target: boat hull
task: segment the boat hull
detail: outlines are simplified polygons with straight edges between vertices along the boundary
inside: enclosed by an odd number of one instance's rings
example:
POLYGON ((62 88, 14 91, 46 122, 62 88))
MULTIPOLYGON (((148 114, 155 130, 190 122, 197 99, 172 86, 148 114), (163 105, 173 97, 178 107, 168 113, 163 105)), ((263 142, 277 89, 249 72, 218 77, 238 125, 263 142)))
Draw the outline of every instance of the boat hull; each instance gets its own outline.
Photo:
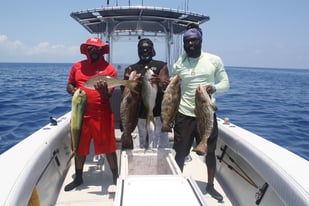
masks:
MULTIPOLYGON (((308 205, 309 199, 309 183, 307 179, 307 171, 309 171, 309 162, 297 155, 261 137, 233 124, 224 124, 223 120, 218 117, 219 133, 216 154, 217 158, 216 188, 222 188, 226 205, 255 205, 258 200, 259 205, 308 205), (263 197, 256 198, 257 194, 263 197)), ((74 167, 70 168, 69 176, 67 176, 68 169, 66 165, 71 151, 70 142, 70 112, 57 119, 57 126, 47 125, 42 128, 1 155, 0 160, 1 165, 15 165, 2 170, 0 178, 1 183, 0 192, 0 205, 26 205, 30 199, 33 189, 36 188, 41 205, 61 205, 63 201, 62 195, 69 201, 75 201, 73 196, 81 196, 85 192, 91 196, 91 192, 86 192, 87 184, 82 189, 66 193, 62 191, 65 184, 64 180, 72 181, 74 173, 74 167)), ((203 159, 191 153, 192 161, 185 164, 184 175, 197 181, 204 198, 213 205, 220 204, 212 201, 205 191, 207 172, 203 159), (197 177, 196 171, 200 173, 197 177)), ((113 200, 107 192, 112 176, 105 164, 100 165, 98 161, 94 161, 93 154, 86 158, 90 160, 88 172, 93 173, 94 178, 103 173, 102 184, 99 188, 99 194, 106 197, 94 200, 99 202, 103 199, 109 205, 113 205, 113 200), (100 171, 92 170, 98 167, 100 171)), ((115 90, 116 93, 111 100, 113 105, 117 105, 117 101, 120 101, 120 90, 115 90)), ((116 128, 115 132, 119 148, 121 135, 120 129, 116 128)), ((86 176, 85 181, 98 186, 98 180, 88 180, 86 176)), ((172 145, 173 137, 171 132, 170 137, 170 145, 172 145)), ((139 140, 136 131, 134 141, 139 140)), ((120 157, 120 149, 116 152, 120 157)))
POLYGON ((0 156, 0 164, 7 169, 2 168, 0 179, 1 184, 0 191, 0 205, 27 205, 32 193, 33 189, 36 188, 41 205, 54 205, 58 196, 50 194, 58 194, 67 171, 66 163, 68 160, 71 148, 70 143, 70 129, 69 125, 70 117, 69 113, 58 119, 58 123, 56 126, 49 124, 43 127, 16 145, 11 148, 0 156))

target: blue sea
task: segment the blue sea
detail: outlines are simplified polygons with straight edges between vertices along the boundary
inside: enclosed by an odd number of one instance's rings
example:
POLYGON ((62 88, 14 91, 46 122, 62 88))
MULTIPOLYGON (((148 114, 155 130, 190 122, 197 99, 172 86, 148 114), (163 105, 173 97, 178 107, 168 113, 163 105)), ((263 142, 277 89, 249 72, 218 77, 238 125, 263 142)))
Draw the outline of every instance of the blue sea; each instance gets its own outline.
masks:
MULTIPOLYGON (((286 148, 308 160, 309 160, 309 80, 309 69, 291 69, 240 67, 225 67, 229 76, 231 86, 229 91, 224 94, 217 95, 218 117, 222 118, 229 117, 231 122, 286 148)), ((71 96, 66 93, 67 78, 72 64, 50 63, 0 63, 0 154, 45 125, 49 123, 49 117, 52 116, 57 118, 70 111, 71 101, 71 96)))

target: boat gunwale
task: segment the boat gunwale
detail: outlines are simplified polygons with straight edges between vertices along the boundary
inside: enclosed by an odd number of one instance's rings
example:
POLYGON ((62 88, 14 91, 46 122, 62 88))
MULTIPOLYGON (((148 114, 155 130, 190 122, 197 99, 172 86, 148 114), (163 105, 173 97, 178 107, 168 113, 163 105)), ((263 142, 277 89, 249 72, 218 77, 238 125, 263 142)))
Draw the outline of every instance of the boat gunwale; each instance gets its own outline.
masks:
POLYGON ((293 163, 293 165, 300 165, 308 167, 305 171, 309 170, 309 166, 308 161, 284 148, 262 137, 236 125, 229 123, 231 124, 226 125, 223 120, 218 118, 219 134, 221 141, 231 149, 232 149, 234 153, 238 155, 250 165, 269 185, 282 201, 289 205, 306 205, 309 200, 308 192, 309 190, 309 184, 305 185, 300 181, 306 179, 306 172, 298 170, 299 167, 293 167, 288 163, 293 163))

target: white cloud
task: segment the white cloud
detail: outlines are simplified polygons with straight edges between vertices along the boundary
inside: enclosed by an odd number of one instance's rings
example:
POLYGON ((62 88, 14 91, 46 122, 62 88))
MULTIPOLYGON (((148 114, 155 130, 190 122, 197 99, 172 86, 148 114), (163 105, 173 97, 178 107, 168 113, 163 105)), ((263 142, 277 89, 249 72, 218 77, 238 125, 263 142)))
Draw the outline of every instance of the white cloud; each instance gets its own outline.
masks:
POLYGON ((14 51, 16 49, 23 48, 24 46, 22 42, 18 40, 12 41, 10 41, 8 37, 5 35, 0 35, 0 50, 4 50, 9 51, 13 50, 14 51))
POLYGON ((3 42, 4 42, 9 38, 5 35, 0 34, 0 43, 3 42))
POLYGON ((19 40, 10 40, 9 37, 3 34, 0 34, 0 50, 1 54, 0 58, 0 62, 53 62, 57 61, 62 62, 71 62, 75 61, 80 58, 81 55, 79 51, 79 46, 68 46, 61 44, 52 44, 49 42, 39 42, 37 45, 31 46, 25 44, 19 40))

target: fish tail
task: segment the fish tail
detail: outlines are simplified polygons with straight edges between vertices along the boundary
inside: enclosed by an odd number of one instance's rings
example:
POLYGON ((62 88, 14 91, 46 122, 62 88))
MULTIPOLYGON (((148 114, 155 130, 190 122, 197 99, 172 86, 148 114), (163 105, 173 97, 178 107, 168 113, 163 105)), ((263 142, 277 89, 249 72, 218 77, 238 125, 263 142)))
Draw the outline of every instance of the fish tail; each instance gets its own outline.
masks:
POLYGON ((135 87, 137 83, 137 81, 135 80, 127 80, 126 87, 128 87, 130 90, 131 91, 137 94, 139 93, 135 88, 135 87))
POLYGON ((153 114, 149 114, 146 119, 146 131, 148 129, 151 123, 153 124, 153 128, 157 127, 156 126, 156 124, 153 114))
POLYGON ((153 123, 154 129, 156 127, 156 123, 154 117, 155 116, 151 116, 151 122, 153 123))

